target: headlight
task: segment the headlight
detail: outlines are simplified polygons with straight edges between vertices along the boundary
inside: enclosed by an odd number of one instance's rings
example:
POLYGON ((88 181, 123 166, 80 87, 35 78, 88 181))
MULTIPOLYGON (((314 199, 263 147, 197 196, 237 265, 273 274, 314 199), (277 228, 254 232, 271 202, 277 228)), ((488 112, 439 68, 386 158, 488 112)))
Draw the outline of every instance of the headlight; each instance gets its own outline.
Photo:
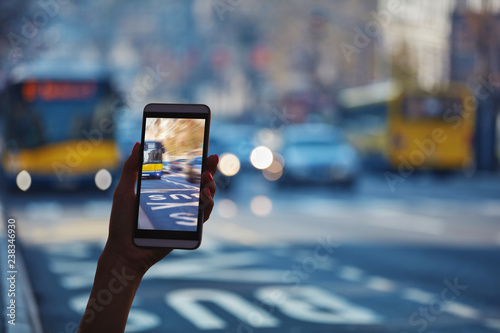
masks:
POLYGON ((112 181, 112 176, 110 172, 105 169, 101 169, 96 173, 95 178, 95 183, 98 188, 103 191, 107 190, 111 185, 112 181))
POLYGON ((31 177, 28 171, 24 170, 20 171, 22 172, 19 172, 16 178, 16 185, 19 186, 17 187, 23 191, 27 191, 31 185, 32 179, 31 181, 31 177))

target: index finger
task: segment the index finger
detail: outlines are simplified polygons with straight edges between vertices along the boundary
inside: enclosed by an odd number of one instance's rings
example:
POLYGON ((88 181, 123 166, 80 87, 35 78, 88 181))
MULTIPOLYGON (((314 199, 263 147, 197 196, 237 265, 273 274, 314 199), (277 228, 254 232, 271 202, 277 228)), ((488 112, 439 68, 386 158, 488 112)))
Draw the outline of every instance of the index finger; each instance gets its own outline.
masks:
POLYGON ((131 154, 125 162, 122 171, 117 187, 117 189, 120 189, 121 191, 125 191, 129 193, 133 193, 135 185, 138 176, 139 162, 140 154, 140 150, 141 145, 137 142, 132 150, 131 154))
POLYGON ((207 162, 207 170, 213 175, 211 176, 215 175, 216 171, 217 171, 217 167, 219 160, 218 156, 216 155, 212 155, 208 157, 207 162))

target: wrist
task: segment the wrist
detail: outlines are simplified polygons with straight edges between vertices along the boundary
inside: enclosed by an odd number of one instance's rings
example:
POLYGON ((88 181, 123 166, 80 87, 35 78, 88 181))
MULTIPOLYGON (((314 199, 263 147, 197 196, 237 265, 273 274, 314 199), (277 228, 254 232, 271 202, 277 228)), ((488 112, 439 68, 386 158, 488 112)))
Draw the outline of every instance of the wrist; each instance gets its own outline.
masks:
POLYGON ((127 319, 135 294, 140 284, 143 275, 142 271, 130 266, 125 257, 116 254, 105 248, 98 261, 94 282, 85 313, 82 319, 78 332, 124 332, 127 319))
POLYGON ((98 261, 98 267, 107 268, 111 272, 115 274, 126 275, 127 279, 140 282, 147 269, 144 265, 139 264, 117 252, 112 250, 106 245, 98 261))

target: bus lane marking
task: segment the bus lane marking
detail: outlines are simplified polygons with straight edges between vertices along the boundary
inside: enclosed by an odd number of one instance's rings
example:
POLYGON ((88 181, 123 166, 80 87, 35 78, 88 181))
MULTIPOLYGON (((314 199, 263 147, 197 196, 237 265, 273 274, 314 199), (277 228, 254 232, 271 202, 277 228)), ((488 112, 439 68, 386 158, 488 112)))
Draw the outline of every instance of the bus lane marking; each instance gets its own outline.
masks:
POLYGON ((189 206, 193 206, 198 207, 198 202, 177 203, 152 203, 148 202, 147 205, 154 206, 156 207, 151 207, 152 210, 166 209, 173 208, 189 206))
POLYGON ((172 194, 168 195, 174 200, 179 200, 179 197, 183 198, 187 200, 191 200, 192 198, 191 196, 184 194, 172 194))
POLYGON ((179 191, 192 191, 192 189, 188 188, 179 189, 175 188, 177 189, 141 189, 141 194, 150 194, 161 193, 165 193, 179 191))

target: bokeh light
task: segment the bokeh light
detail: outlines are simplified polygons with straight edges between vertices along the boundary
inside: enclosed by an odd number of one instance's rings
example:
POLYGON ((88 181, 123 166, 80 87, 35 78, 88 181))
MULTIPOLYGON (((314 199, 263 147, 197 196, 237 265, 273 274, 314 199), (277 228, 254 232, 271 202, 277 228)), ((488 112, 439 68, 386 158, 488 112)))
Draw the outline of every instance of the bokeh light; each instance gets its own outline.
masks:
POLYGON ((238 208, 234 201, 233 201, 229 199, 223 199, 219 201, 218 201, 216 207, 217 205, 217 211, 219 215, 223 218, 229 219, 233 218, 237 215, 238 211, 238 208))
POLYGON ((240 168, 240 162, 239 158, 235 155, 230 153, 226 153, 221 156, 218 167, 222 174, 226 176, 233 176, 237 174, 239 172, 240 168))
POLYGON ((267 180, 274 181, 278 180, 283 175, 284 159, 280 154, 275 152, 274 154, 273 152, 273 161, 269 167, 263 170, 262 171, 263 175, 267 180))
POLYGON ((251 200, 250 207, 252 212, 256 215, 262 217, 268 215, 269 215, 272 210, 272 203, 271 199, 266 196, 262 195, 260 195, 255 197, 251 200))
POLYGON ((265 169, 270 166, 273 160, 273 154, 271 150, 267 147, 265 146, 258 146, 252 150, 250 157, 250 160, 253 166, 258 169, 265 169))

